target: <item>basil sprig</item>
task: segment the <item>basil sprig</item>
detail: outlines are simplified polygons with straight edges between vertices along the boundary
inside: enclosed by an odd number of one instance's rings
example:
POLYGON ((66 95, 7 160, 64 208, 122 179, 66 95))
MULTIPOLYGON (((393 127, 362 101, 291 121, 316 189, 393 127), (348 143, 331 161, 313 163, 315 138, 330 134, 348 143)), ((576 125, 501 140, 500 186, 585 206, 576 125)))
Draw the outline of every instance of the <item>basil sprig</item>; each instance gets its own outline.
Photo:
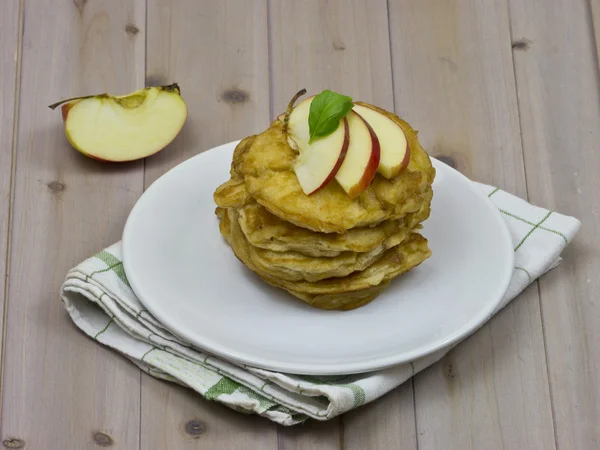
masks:
POLYGON ((328 90, 324 90, 314 98, 310 106, 309 117, 309 145, 315 140, 327 136, 336 130, 341 119, 347 115, 354 105, 351 98, 328 90))

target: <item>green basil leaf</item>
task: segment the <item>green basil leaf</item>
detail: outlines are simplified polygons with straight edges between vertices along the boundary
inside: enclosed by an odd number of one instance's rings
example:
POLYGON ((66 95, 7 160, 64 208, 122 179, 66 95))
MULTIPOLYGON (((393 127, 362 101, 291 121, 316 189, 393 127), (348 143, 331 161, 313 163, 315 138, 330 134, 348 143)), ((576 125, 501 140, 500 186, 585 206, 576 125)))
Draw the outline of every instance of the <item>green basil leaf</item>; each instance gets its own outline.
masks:
POLYGON ((341 119, 346 116, 353 106, 353 102, 351 98, 328 90, 324 90, 314 98, 310 106, 309 117, 309 132, 310 136, 309 145, 316 139, 324 137, 334 132, 337 128, 341 119))

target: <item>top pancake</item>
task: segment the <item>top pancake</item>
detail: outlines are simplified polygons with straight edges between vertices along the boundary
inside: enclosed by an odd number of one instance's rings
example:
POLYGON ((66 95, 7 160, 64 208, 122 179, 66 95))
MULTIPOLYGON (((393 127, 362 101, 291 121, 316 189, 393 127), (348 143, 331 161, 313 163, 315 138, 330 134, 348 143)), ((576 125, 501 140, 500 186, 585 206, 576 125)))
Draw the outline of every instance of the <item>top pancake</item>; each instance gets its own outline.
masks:
POLYGON ((235 150, 231 168, 231 179, 218 188, 214 196, 217 205, 226 208, 238 208, 254 200, 278 217, 297 226, 324 233, 343 233, 353 228, 376 225, 386 220, 402 218, 407 214, 419 211, 424 203, 431 201, 431 185, 436 173, 427 154, 419 144, 416 132, 406 123, 393 114, 369 105, 398 123, 405 133, 410 151, 410 159, 407 169, 389 181, 378 174, 368 189, 352 201, 335 181, 330 182, 327 186, 310 196, 304 194, 293 170, 293 166, 297 153, 288 144, 282 120, 275 120, 265 132, 243 139, 235 150))

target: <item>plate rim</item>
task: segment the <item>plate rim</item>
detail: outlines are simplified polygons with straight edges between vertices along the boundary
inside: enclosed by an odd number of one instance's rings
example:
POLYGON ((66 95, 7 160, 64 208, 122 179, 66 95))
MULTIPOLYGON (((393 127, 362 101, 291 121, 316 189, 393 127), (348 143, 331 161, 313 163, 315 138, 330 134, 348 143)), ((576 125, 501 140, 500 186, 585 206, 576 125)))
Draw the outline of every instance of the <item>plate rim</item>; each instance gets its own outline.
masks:
POLYGON ((163 182, 184 165, 211 152, 216 152, 234 148, 241 140, 236 140, 206 150, 183 161, 163 174, 148 187, 138 199, 129 214, 124 227, 122 238, 122 256, 123 264, 131 289, 146 309, 166 328, 175 335, 192 344, 200 350, 237 363, 263 369, 292 374, 319 375, 337 375, 362 373, 385 369, 414 361, 451 346, 461 341, 476 331, 494 315, 508 290, 514 268, 514 251, 511 246, 512 240, 509 230, 499 210, 475 183, 457 170, 430 155, 431 160, 465 181, 471 191, 482 200, 500 225, 502 239, 506 241, 508 261, 497 290, 489 296, 493 301, 488 302, 488 307, 480 311, 479 315, 472 318, 456 332, 423 349, 423 345, 412 351, 350 363, 314 363, 309 367, 304 363, 288 363, 249 357, 229 348, 224 348, 213 342, 200 342, 197 337, 177 328, 176 322, 160 312, 144 294, 144 290, 131 267, 126 256, 129 252, 127 243, 131 242, 127 237, 132 227, 137 212, 143 207, 144 199, 149 197, 148 193, 160 187, 163 182))

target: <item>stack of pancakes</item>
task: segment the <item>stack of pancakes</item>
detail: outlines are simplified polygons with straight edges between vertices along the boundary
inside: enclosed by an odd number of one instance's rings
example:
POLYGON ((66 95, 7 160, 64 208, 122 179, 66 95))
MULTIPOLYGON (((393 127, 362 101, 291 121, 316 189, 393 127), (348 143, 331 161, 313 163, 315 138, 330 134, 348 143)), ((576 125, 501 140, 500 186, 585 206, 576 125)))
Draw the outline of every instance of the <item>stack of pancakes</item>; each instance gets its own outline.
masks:
POLYGON ((390 180, 378 174, 368 189, 351 200, 335 181, 310 196, 304 194, 293 170, 296 153, 289 145, 283 120, 278 118, 265 132, 243 139, 235 150, 230 172, 231 178, 217 189, 214 195, 222 234, 231 246, 239 260, 269 284, 283 289, 313 306, 324 309, 347 310, 359 307, 374 299, 394 278, 418 265, 430 256, 427 240, 418 233, 421 222, 429 217, 432 194, 431 186, 435 175, 430 159, 417 140, 416 132, 406 123, 393 114, 377 109, 386 114, 403 128, 410 150, 410 162, 405 170, 390 180))

